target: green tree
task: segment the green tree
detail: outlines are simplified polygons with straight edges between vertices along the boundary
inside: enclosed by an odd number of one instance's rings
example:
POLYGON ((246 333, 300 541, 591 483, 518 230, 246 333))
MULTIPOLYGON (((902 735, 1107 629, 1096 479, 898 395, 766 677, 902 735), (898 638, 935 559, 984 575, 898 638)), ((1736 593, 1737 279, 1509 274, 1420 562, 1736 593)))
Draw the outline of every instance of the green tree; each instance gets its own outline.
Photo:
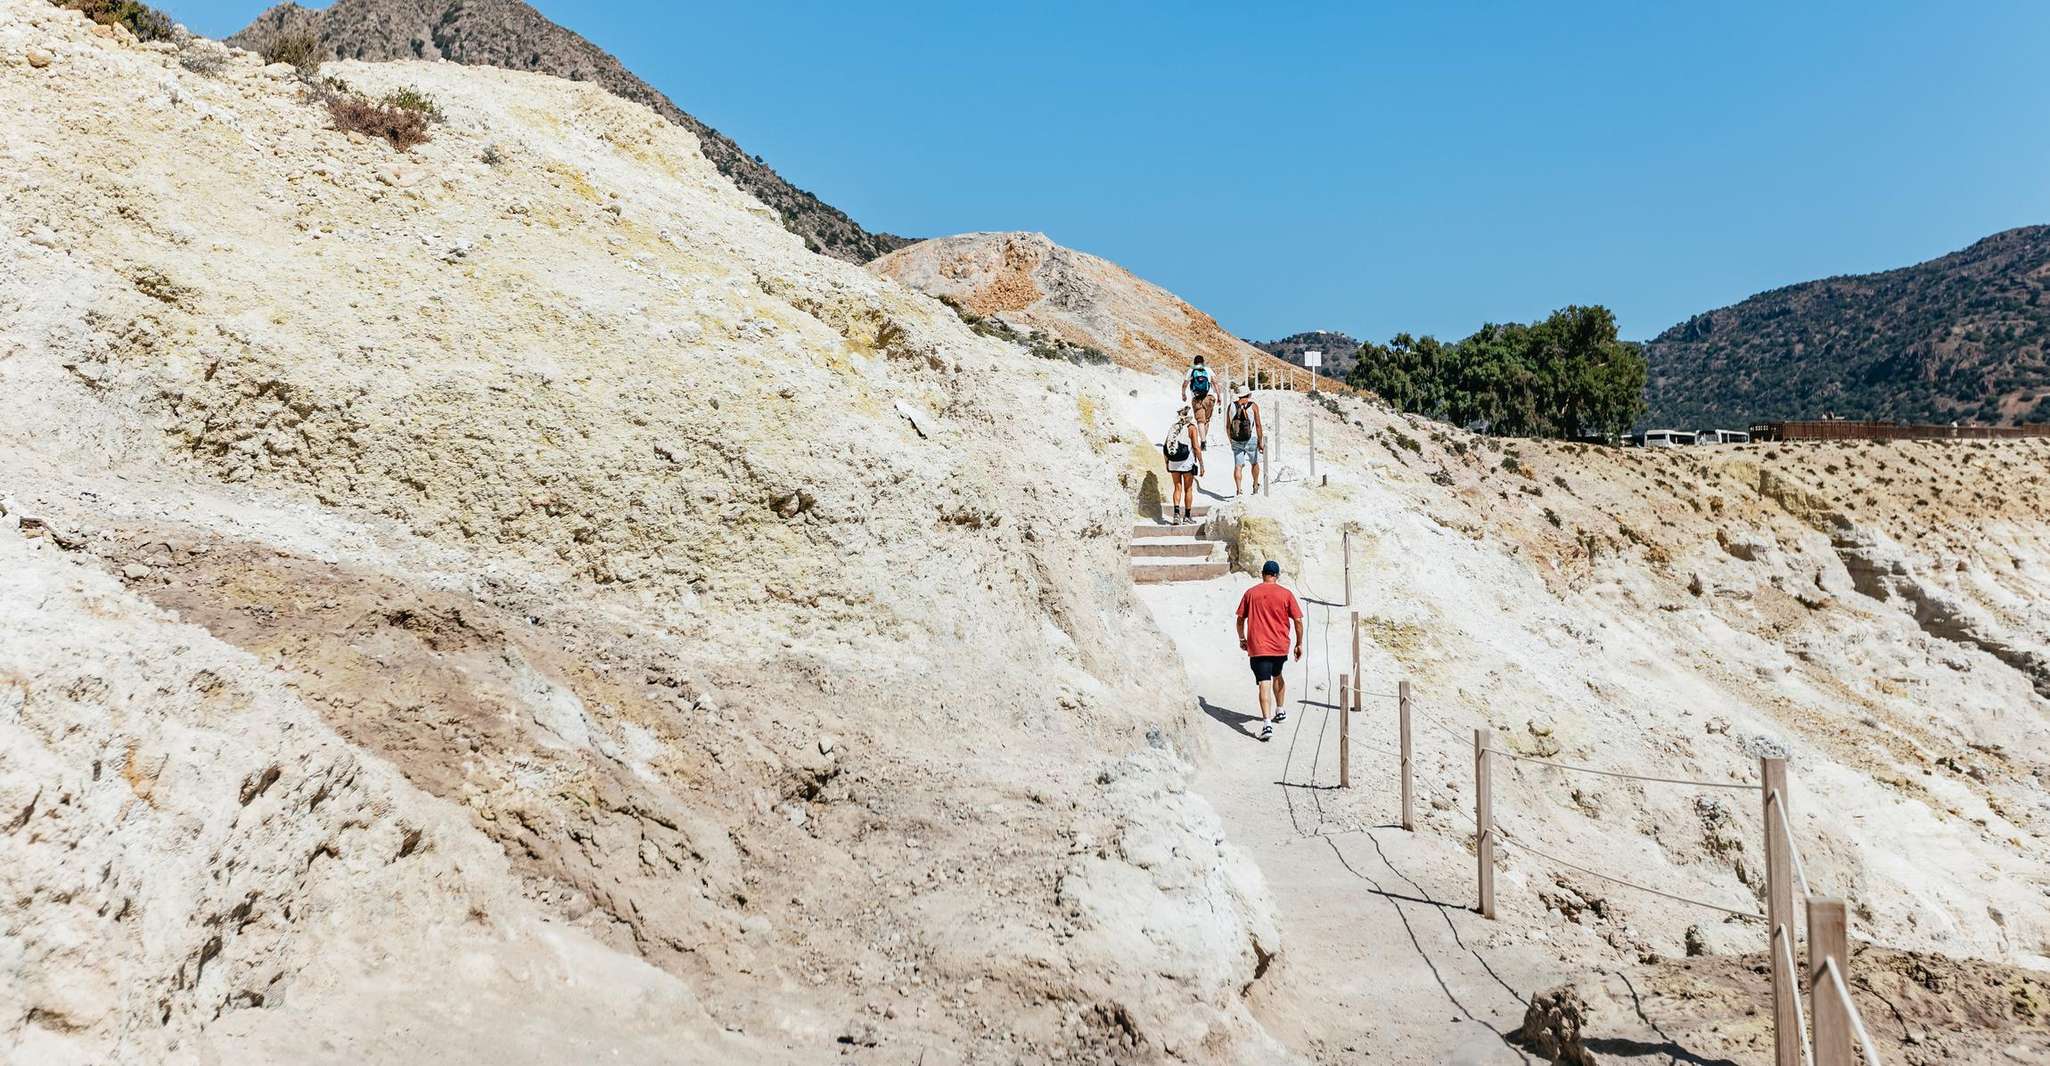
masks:
POLYGON ((1361 346, 1348 383, 1370 389, 1400 409, 1443 418, 1447 398, 1444 388, 1444 369, 1447 347, 1430 335, 1418 338, 1400 332, 1386 345, 1367 343, 1361 346))
POLYGON ((1615 434, 1627 430, 1643 415, 1647 366, 1639 347, 1619 339, 1613 314, 1601 306, 1571 306, 1532 324, 1488 324, 1455 345, 1399 333, 1387 345, 1363 344, 1348 383, 1373 391, 1401 410, 1464 425, 1485 423, 1491 432, 1504 435, 1569 437, 1584 434, 1615 434))

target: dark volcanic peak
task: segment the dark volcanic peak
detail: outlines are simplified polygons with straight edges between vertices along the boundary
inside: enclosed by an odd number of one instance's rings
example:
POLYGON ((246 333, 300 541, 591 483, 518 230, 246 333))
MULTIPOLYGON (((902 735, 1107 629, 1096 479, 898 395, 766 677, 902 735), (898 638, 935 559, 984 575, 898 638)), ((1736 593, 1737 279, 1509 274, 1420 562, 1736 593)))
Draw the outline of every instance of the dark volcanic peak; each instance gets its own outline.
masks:
POLYGON ((270 9, 228 41, 255 50, 280 34, 304 30, 318 35, 325 53, 339 59, 378 61, 440 57, 460 63, 536 72, 572 80, 592 82, 621 97, 643 104, 696 133, 709 160, 742 190, 776 211, 787 229, 805 239, 812 249, 850 262, 864 262, 913 242, 906 238, 867 231, 842 212, 795 187, 722 134, 680 109, 667 97, 627 70, 617 59, 579 35, 553 22, 522 0, 339 0, 326 10, 310 10, 289 2, 270 9))
POLYGON ((1279 358, 1297 365, 1302 365, 1305 351, 1315 350, 1323 353, 1322 374, 1344 379, 1354 362, 1362 342, 1342 332, 1324 331, 1310 331, 1296 334, 1276 340, 1263 342, 1247 340, 1250 344, 1279 358))
POLYGON ((1650 423, 1680 426, 1735 426, 1749 421, 1834 415, 1916 422, 2012 424, 2050 419, 2050 230, 2050 226, 2030 226, 1996 234, 1955 253, 1909 267, 1868 275, 1834 277, 1776 289, 1675 325, 1648 344, 1650 423))

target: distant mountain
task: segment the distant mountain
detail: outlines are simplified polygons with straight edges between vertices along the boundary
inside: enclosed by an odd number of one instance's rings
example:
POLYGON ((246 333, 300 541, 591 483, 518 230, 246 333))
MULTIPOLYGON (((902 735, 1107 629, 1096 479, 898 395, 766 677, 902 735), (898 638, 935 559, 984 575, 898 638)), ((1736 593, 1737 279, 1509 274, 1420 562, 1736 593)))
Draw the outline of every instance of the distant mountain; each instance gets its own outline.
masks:
POLYGON ((671 100, 626 69, 616 58, 519 0, 339 0, 322 11, 287 3, 269 9, 227 41, 259 52, 266 42, 285 32, 310 31, 319 37, 324 53, 335 58, 374 61, 422 59, 437 56, 460 63, 542 73, 570 80, 591 82, 623 98, 643 104, 696 134, 709 161, 742 190, 777 212, 786 228, 804 239, 813 250, 859 264, 913 242, 910 238, 867 231, 847 215, 794 186, 727 137, 677 107, 671 100))
POLYGON ((1773 290, 1677 324, 1648 343, 1650 424, 1676 427, 1739 426, 1751 421, 1833 415, 1918 422, 2010 424, 2050 420, 2050 226, 2032 226, 1998 233, 1956 253, 1913 266, 1869 275, 1834 277, 1773 290))
POLYGON ((1253 346, 1299 366, 1303 363, 1303 352, 1313 350, 1322 352, 1321 374, 1341 379, 1345 378, 1353 365, 1362 342, 1342 332, 1322 331, 1310 331, 1267 342, 1247 341, 1253 346))

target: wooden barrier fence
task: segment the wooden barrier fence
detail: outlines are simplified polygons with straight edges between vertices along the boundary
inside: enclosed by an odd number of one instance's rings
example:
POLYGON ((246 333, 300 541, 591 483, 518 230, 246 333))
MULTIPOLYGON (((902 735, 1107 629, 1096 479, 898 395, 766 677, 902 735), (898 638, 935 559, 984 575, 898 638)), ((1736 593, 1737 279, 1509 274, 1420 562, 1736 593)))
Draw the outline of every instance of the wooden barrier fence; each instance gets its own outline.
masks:
MULTIPOLYGON (((1478 912, 1488 920, 1497 918, 1495 856, 1498 845, 1625 887, 1766 925, 1775 1045, 1775 1066, 1881 1066, 1879 1057, 1849 991, 1848 908, 1844 900, 1813 895, 1787 812, 1788 776, 1784 758, 1760 758, 1758 782, 1690 780, 1576 765, 1518 754, 1496 746, 1491 729, 1477 727, 1472 733, 1475 798, 1474 814, 1478 912), (1760 792, 1767 883, 1763 913, 1690 898, 1591 869, 1546 853, 1501 830, 1494 815, 1495 760, 1531 763, 1563 771, 1695 788, 1760 792), (1806 967, 1798 966, 1797 918, 1806 916, 1806 967)), ((1340 788, 1350 788, 1350 718, 1363 710, 1366 685, 1362 670, 1360 613, 1353 611, 1352 672, 1340 676, 1340 788)), ((1410 681, 1402 678, 1394 691, 1399 735, 1401 823, 1404 830, 1414 830, 1413 694, 1410 681)), ((1458 731, 1432 718, 1438 728, 1457 739, 1458 731)))
POLYGON ((1829 419, 1756 423, 1750 426, 1752 442, 1784 442, 1826 440, 2008 440, 2050 437, 2050 424, 2039 423, 2015 426, 1953 425, 1920 425, 1891 422, 1829 419))

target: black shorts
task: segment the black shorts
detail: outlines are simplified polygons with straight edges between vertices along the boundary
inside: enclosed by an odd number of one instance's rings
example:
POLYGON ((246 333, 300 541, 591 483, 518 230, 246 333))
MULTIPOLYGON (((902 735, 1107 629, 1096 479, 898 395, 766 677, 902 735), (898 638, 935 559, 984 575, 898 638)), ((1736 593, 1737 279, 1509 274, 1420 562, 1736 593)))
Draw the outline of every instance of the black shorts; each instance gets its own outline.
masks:
POLYGON ((1270 681, 1280 677, 1287 660, 1287 656, 1252 656, 1250 660, 1251 669, 1257 681, 1262 682, 1270 681))

